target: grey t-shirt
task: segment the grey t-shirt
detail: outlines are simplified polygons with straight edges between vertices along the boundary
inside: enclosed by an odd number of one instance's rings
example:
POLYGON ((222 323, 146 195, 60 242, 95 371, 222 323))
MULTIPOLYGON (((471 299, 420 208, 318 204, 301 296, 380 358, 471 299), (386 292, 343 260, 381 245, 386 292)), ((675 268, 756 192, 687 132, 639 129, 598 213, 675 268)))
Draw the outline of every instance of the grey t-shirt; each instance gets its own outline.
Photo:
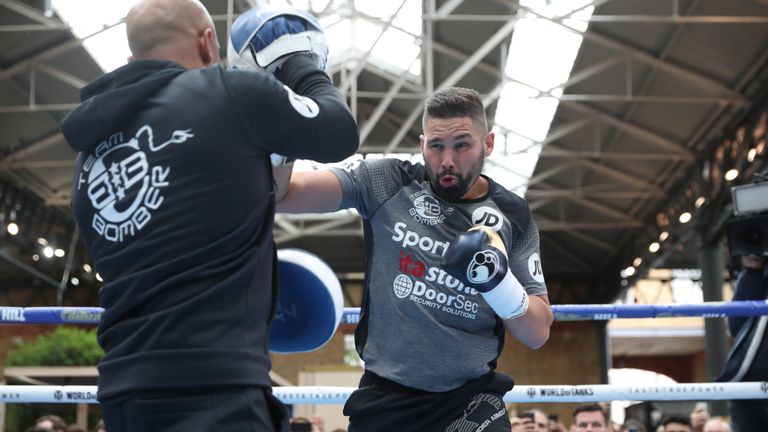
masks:
POLYGON ((505 244, 511 270, 530 295, 547 294, 540 261, 538 230, 525 201, 489 179, 491 187, 488 194, 480 199, 448 202, 433 194, 422 165, 387 158, 357 162, 343 169, 333 169, 342 184, 343 196, 340 208, 355 208, 364 219, 366 278, 360 322, 356 330, 357 349, 368 370, 382 377, 409 387, 435 392, 451 390, 494 369, 503 345, 504 336, 503 323, 474 288, 466 286, 440 269, 440 259, 456 234, 478 224, 487 225, 499 233, 505 244))

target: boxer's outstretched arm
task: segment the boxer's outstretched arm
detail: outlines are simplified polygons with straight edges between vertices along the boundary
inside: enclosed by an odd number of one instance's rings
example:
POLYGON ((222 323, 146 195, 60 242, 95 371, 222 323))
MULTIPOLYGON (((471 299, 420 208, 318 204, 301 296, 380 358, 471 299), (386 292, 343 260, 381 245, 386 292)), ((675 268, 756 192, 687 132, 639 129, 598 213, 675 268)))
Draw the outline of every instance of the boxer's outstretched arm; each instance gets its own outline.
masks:
POLYGON ((274 168, 274 175, 277 187, 276 192, 277 212, 284 213, 318 213, 331 212, 338 209, 342 198, 342 191, 341 184, 336 175, 329 170, 300 172, 292 173, 292 164, 274 168))

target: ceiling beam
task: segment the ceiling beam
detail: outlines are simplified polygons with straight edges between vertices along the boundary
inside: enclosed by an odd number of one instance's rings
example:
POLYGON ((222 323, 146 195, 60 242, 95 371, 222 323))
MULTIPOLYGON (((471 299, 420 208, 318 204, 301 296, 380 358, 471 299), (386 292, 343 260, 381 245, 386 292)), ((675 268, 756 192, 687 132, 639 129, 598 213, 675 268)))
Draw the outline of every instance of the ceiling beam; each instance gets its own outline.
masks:
POLYGON ((588 230, 621 230, 627 228, 640 228, 644 225, 640 222, 627 221, 615 222, 586 222, 572 221, 560 222, 547 220, 537 215, 536 218, 538 227, 540 232, 557 231, 588 230))
MULTIPOLYGON (((382 27, 375 40, 361 58, 357 59, 358 62, 356 66, 341 84, 338 89, 344 96, 347 96, 350 90, 352 83, 356 81, 359 74, 363 71, 365 66, 375 47, 391 26, 394 20, 405 5, 408 0, 402 0, 399 7, 388 18, 386 22, 377 19, 377 24, 382 27)), ((353 21, 352 25, 355 25, 353 21)))
MULTIPOLYGON (((319 234, 359 220, 359 215, 352 214, 345 216, 334 215, 334 218, 322 223, 317 224, 307 228, 302 229, 299 233, 287 233, 283 235, 279 235, 275 237, 275 243, 280 244, 305 236, 319 234)), ((362 230, 357 233, 361 234, 362 230)))
POLYGON ((597 118, 615 127, 663 148, 685 156, 687 160, 694 161, 694 156, 692 152, 681 144, 664 137, 650 130, 646 127, 641 127, 627 121, 623 120, 581 103, 570 101, 561 101, 561 105, 563 105, 587 115, 593 118, 597 118))
MULTIPOLYGON (((407 79, 407 73, 404 73, 389 89, 385 97, 381 100, 365 123, 360 128, 360 143, 363 143, 374 128, 395 97, 401 90, 407 79)), ((408 69, 419 59, 418 55, 412 62, 408 69)), ((359 92, 357 97, 360 97, 359 92)))
POLYGON ((29 6, 16 0, 0 0, 0 6, 4 6, 4 7, 30 19, 51 28, 60 28, 63 24, 62 22, 48 17, 44 15, 43 11, 29 6))
POLYGON ((587 159, 575 159, 580 164, 595 171, 600 172, 616 179, 621 180, 630 184, 634 184, 640 188, 656 193, 663 194, 663 191, 653 184, 645 180, 635 177, 624 172, 587 159))
POLYGON ((560 198, 568 196, 579 196, 609 199, 631 199, 659 197, 663 195, 647 191, 613 191, 595 190, 588 186, 580 188, 572 189, 558 189, 554 190, 526 189, 526 197, 533 201, 544 198, 560 198))
POLYGON ((569 31, 583 36, 585 40, 589 41, 632 57, 645 63, 649 64, 685 80, 690 81, 694 81, 702 85, 722 94, 741 99, 746 103, 747 101, 737 92, 724 83, 709 77, 700 74, 678 65, 667 62, 632 46, 599 34, 589 30, 583 32, 566 24, 564 19, 555 18, 551 18, 525 6, 519 8, 539 18, 550 21, 560 26, 569 31))
POLYGON ((10 153, 0 160, 0 163, 6 163, 24 158, 40 151, 60 141, 64 140, 64 136, 61 132, 57 132, 32 143, 10 153))
POLYGON ((548 238, 542 237, 542 243, 541 247, 546 248, 547 252, 551 249, 564 256, 568 260, 573 263, 582 271, 589 273, 594 273, 594 266, 589 263, 579 255, 579 254, 568 249, 560 242, 553 238, 551 240, 548 238))
MULTIPOLYGON (((492 35, 475 51, 451 74, 442 82, 437 87, 437 89, 443 89, 454 85, 482 60, 490 51, 510 36, 518 20, 514 19, 507 22, 503 25, 492 35)), ((405 122, 392 139, 387 147, 386 153, 393 152, 422 111, 423 106, 419 103, 409 114, 405 122)))
POLYGON ((435 13, 435 17, 444 17, 452 13, 464 0, 446 0, 435 13))
POLYGON ((57 288, 59 287, 60 283, 49 276, 32 267, 15 257, 14 255, 3 249, 0 249, 0 258, 4 259, 10 263, 23 270, 44 282, 57 288))
POLYGON ((625 94, 565 94, 561 96, 543 95, 536 98, 555 98, 564 101, 593 102, 631 103, 677 104, 690 105, 699 104, 714 105, 724 105, 745 106, 745 100, 741 98, 713 97, 697 96, 690 97, 678 96, 649 96, 625 94))
POLYGON ((671 155, 663 153, 640 153, 618 152, 612 152, 597 150, 592 151, 590 150, 585 151, 579 150, 569 150, 558 147, 556 144, 550 144, 541 150, 539 158, 551 158, 549 157, 563 158, 605 159, 639 161, 673 161, 688 160, 683 155, 671 155))
POLYGON ((83 42, 88 39, 104 32, 118 25, 122 24, 122 19, 114 23, 107 25, 92 33, 81 38, 75 38, 64 42, 39 52, 31 57, 14 64, 7 68, 0 71, 0 81, 7 79, 25 70, 42 61, 55 57, 75 48, 82 46, 83 42))
POLYGON ((8 162, 0 161, 0 171, 6 170, 23 169, 55 168, 66 168, 70 167, 74 168, 75 164, 75 159, 70 160, 57 160, 35 161, 22 161, 8 162))
POLYGON ((631 216, 612 208, 585 198, 580 196, 572 195, 566 195, 562 199, 576 203, 582 206, 603 214, 609 217, 615 218, 621 221, 633 222, 640 223, 640 222, 631 216))

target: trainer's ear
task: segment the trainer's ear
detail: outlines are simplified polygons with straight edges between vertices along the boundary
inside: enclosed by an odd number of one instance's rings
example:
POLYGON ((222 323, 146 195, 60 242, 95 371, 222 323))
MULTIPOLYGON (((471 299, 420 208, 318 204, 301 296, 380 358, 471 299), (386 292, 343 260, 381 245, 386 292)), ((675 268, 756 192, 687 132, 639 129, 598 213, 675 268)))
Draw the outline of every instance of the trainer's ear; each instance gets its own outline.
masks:
POLYGON ((343 312, 343 298, 339 281, 329 266, 317 256, 299 249, 282 249, 278 251, 279 290, 278 307, 272 322, 269 345, 270 351, 276 353, 296 353, 313 351, 325 345, 335 333, 340 323, 343 312))
POLYGON ((201 61, 205 66, 209 66, 219 61, 219 48, 215 34, 212 29, 206 28, 200 35, 198 38, 198 51, 201 61))

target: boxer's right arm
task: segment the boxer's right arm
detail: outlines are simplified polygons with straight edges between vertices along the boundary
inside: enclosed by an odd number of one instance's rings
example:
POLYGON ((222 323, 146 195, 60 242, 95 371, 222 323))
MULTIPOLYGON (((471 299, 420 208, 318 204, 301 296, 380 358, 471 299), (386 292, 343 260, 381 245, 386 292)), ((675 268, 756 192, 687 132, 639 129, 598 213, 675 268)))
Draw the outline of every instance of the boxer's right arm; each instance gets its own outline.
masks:
POLYGON ((330 170, 298 172, 291 173, 293 164, 274 168, 274 175, 277 186, 276 200, 277 204, 277 212, 284 213, 320 213, 336 211, 339 207, 342 199, 342 186, 337 176, 330 170))

